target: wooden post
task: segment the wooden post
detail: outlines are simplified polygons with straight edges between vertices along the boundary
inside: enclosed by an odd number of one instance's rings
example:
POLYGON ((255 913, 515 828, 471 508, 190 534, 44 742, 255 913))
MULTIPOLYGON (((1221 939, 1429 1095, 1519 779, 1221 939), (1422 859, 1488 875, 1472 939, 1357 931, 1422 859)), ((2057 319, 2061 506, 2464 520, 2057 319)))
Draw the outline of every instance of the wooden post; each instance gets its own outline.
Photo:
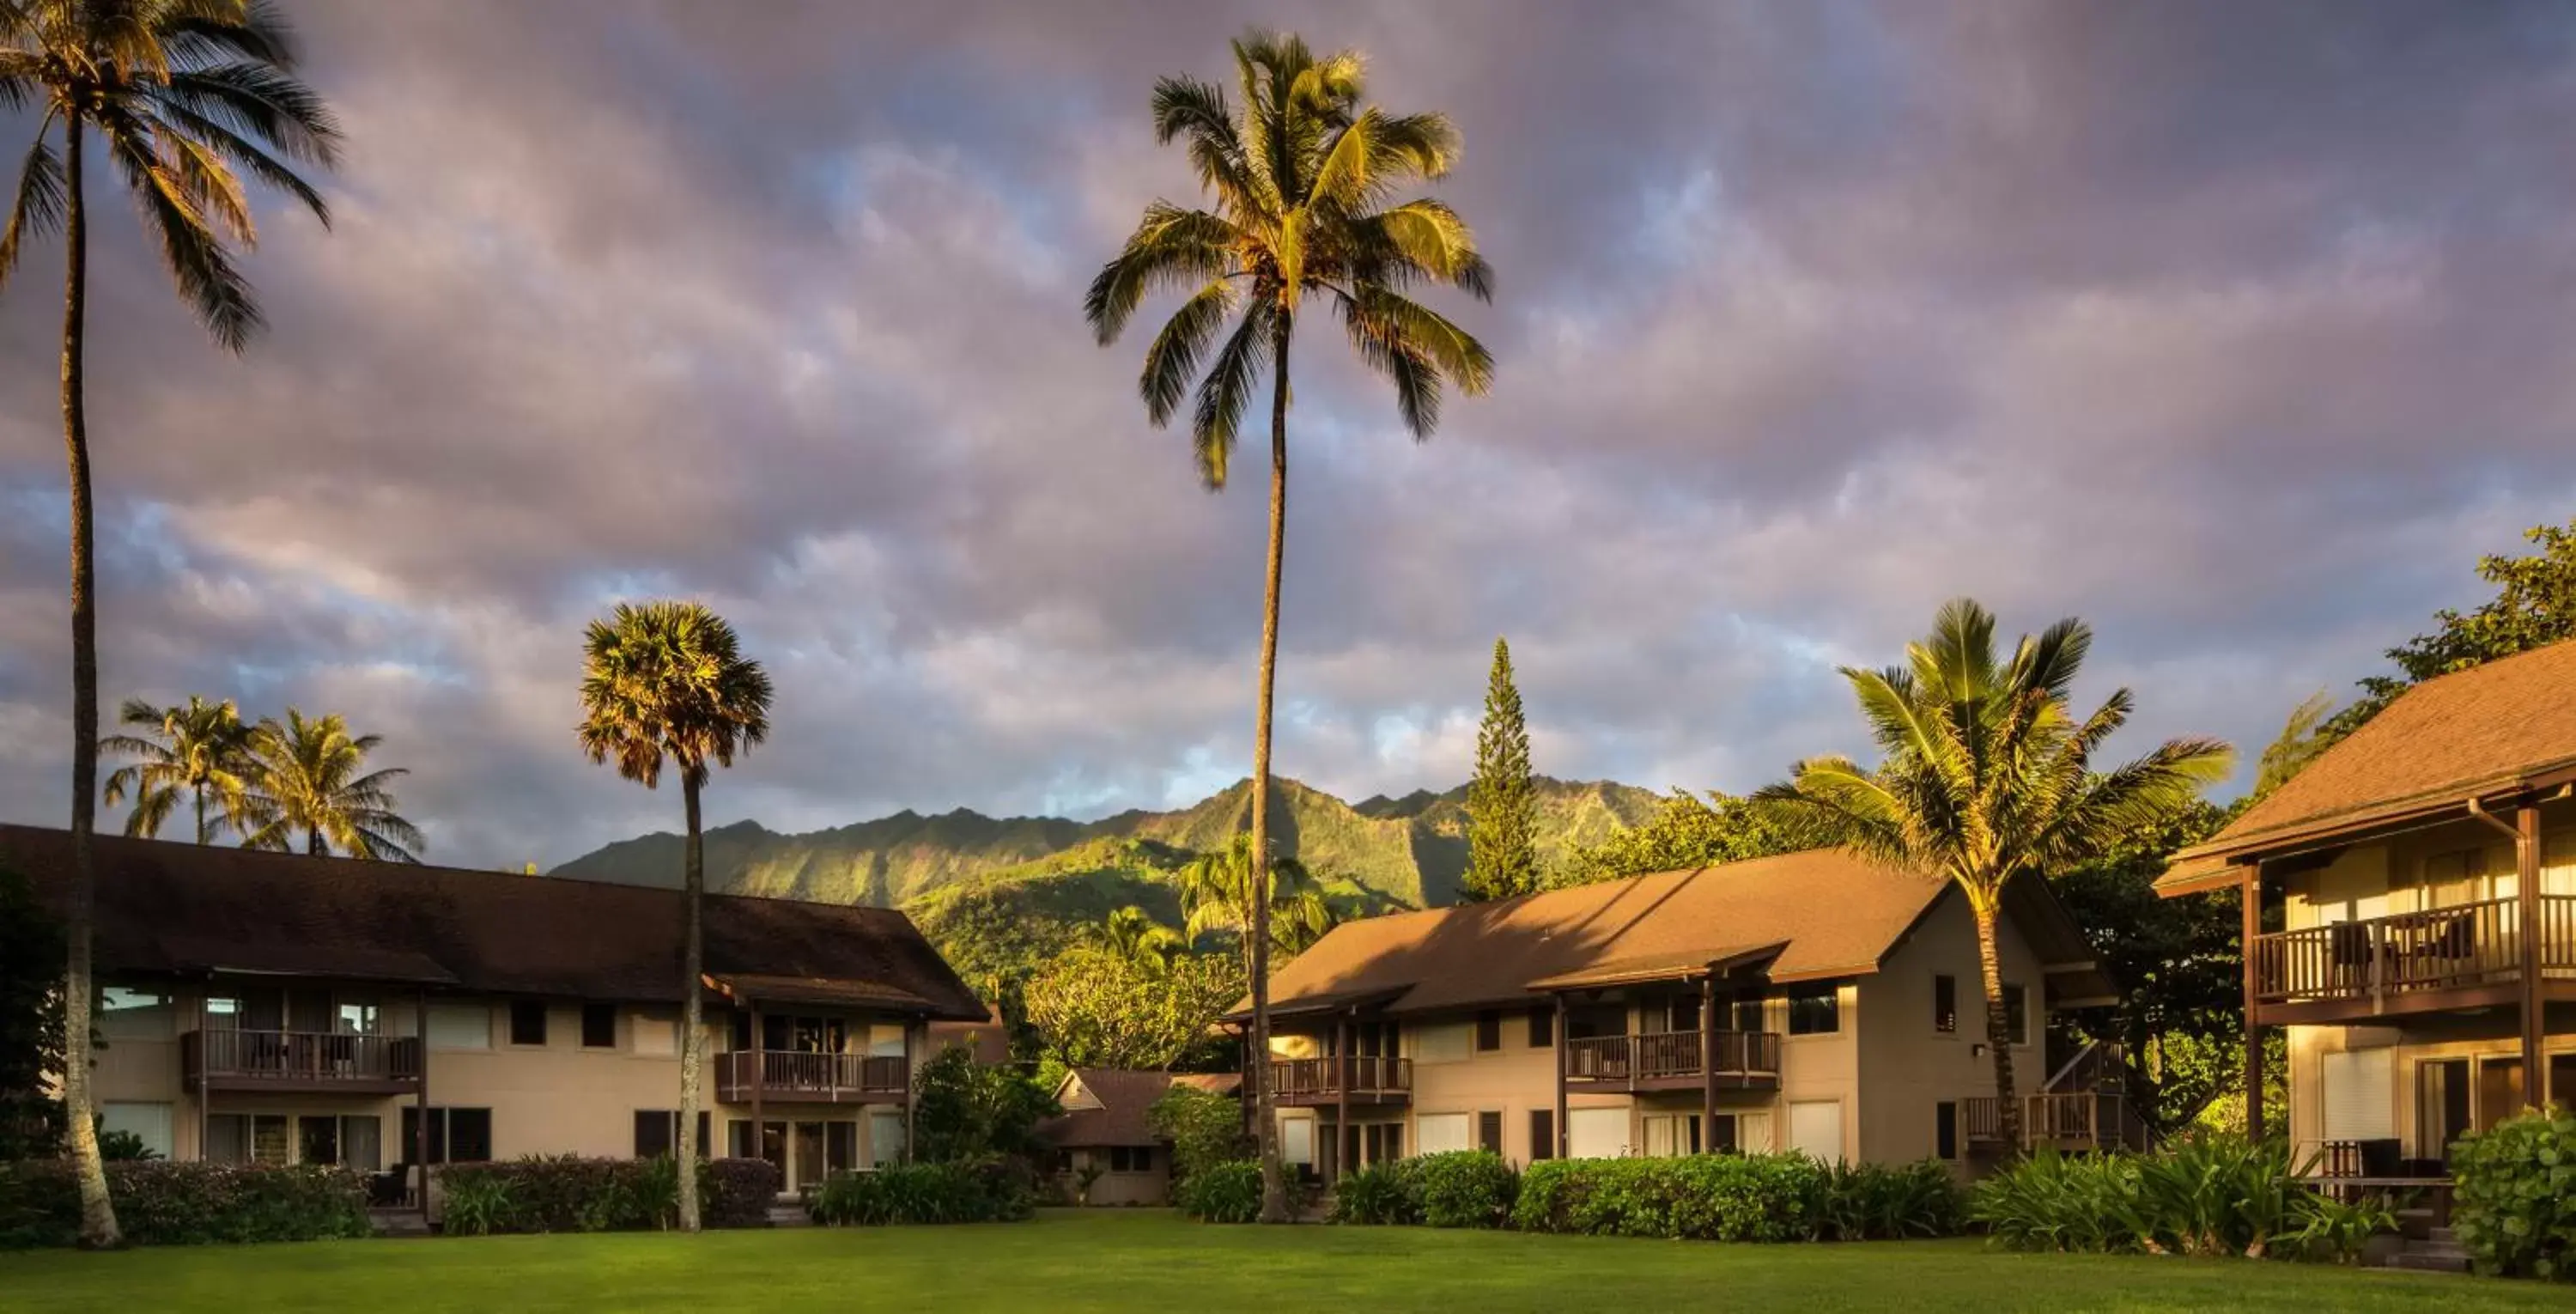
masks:
POLYGON ((416 991, 415 1040, 419 1050, 418 1063, 419 1070, 415 1096, 416 1117, 414 1159, 418 1176, 418 1203, 424 1225, 428 1225, 430 1212, 430 1167, 428 1150, 430 1131, 428 1056, 431 1049, 427 1032, 427 1005, 426 990, 416 991))
POLYGON ((904 1025, 904 1071, 905 1075, 904 1112, 904 1161, 908 1163, 915 1161, 915 1135, 913 1084, 915 1075, 914 1046, 915 1022, 908 1018, 904 1025))
POLYGON ((1352 1053, 1352 1022, 1346 1017, 1336 1021, 1334 1064, 1337 1068, 1336 1120, 1327 1163, 1327 1183, 1338 1181, 1343 1169, 1344 1143, 1349 1134, 1349 1089, 1354 1075, 1355 1063, 1352 1053))
POLYGON ((196 1140, 196 1160, 202 1163, 209 1160, 209 1138, 211 1083, 207 1078, 205 1048, 208 1038, 208 995, 211 990, 211 976, 206 986, 201 990, 196 1008, 199 1063, 199 1075, 196 1096, 197 1125, 196 1140))
POLYGON ((2265 1132, 2263 1091, 2264 1069, 2263 1045, 2258 1025, 2258 978, 2257 943, 2260 933, 2261 867, 2259 861, 2246 866, 2242 883, 2242 960, 2245 1057, 2244 1061, 2247 1131, 2249 1138, 2260 1140, 2265 1132))
POLYGON ((2525 801, 2517 811, 2517 901, 2520 927, 2521 1055, 2527 1105, 2533 1109, 2547 1109, 2550 1100, 2548 1062, 2546 1054, 2542 941, 2541 855, 2540 813, 2535 801, 2525 801))
POLYGON ((1714 969, 1703 977, 1701 995, 1701 1041, 1703 1074, 1703 1106, 1699 1142, 1701 1151, 1705 1152, 1713 1145, 1717 1098, 1717 1043, 1715 974, 1714 969))
MULTIPOLYGON (((749 1011, 749 1037, 748 1058, 752 1131, 750 1136, 752 1157, 765 1159, 764 1089, 766 1082, 765 1033, 761 1011, 756 999, 747 1000, 749 1011)), ((739 1075, 744 1059, 738 1056, 733 1059, 739 1075)), ((783 1189, 785 1164, 780 1165, 783 1189)), ((782 1135, 782 1161, 784 1157, 785 1143, 782 1135)))
POLYGON ((1556 1157, 1560 1159, 1568 1157, 1570 1138, 1567 1125, 1568 1109, 1567 1086, 1567 1051, 1569 1042, 1565 996, 1560 993, 1555 996, 1555 1024, 1553 1037, 1556 1063, 1555 1116, 1556 1157))

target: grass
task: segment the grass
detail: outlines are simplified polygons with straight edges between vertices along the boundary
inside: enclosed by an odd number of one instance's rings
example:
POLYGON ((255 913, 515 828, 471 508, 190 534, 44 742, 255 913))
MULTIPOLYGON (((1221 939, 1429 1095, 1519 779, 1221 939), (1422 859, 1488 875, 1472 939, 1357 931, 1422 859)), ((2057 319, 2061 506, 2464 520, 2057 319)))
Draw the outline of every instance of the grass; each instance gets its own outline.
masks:
POLYGON ((1971 1311, 2238 1309, 2300 1311, 2568 1309, 2568 1289, 2516 1282, 2260 1262, 2003 1254, 1974 1241, 1760 1246, 1317 1226, 1275 1229, 1196 1226, 1159 1211, 1050 1212, 1034 1224, 934 1229, 809 1229, 682 1236, 643 1234, 353 1242, 258 1247, 0 1254, 0 1311, 15 1314, 367 1310, 368 1314, 580 1310, 784 1314, 864 1308, 1081 1311, 1281 1308, 1472 1312, 1713 1309, 1971 1311))

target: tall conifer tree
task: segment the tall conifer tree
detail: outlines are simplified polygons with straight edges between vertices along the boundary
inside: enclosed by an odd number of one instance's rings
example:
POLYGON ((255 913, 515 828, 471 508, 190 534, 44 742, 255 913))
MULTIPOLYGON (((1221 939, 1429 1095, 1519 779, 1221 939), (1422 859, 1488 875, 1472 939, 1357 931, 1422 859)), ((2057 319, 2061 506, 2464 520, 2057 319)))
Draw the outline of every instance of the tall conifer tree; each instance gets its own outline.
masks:
POLYGON ((1537 891, 1541 882, 1535 847, 1536 802, 1531 770, 1528 733, 1506 641, 1497 639, 1479 740, 1476 771, 1468 792, 1470 863, 1462 882, 1462 898, 1473 902, 1500 899, 1537 891))

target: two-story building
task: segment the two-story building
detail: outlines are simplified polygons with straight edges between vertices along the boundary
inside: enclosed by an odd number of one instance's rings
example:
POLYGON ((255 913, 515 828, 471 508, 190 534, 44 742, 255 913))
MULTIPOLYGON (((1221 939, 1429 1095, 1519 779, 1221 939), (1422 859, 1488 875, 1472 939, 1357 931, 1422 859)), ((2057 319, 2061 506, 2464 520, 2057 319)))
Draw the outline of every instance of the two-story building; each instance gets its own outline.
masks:
MULTIPOLYGON (((2562 643, 2419 684, 2205 843, 2180 854, 2158 886, 2167 895, 2232 890, 2242 905, 2247 1029, 2287 1028, 2287 1131, 2303 1157, 2323 1149, 2342 1175, 2440 1179, 2453 1140, 2534 1106, 2576 1102, 2576 756, 2576 643, 2562 643)), ((2265 1123, 2260 1039, 2245 1052, 2255 1121, 2265 1123)))
MULTIPOLYGON (((1329 1179, 1341 1168, 1427 1152, 1484 1147, 1519 1163, 1549 1158, 1799 1149, 1822 1160, 1897 1162, 1936 1156, 1966 1169, 2001 1147, 1974 925, 1963 897, 1946 881, 1822 850, 1341 924, 1279 972, 1274 983, 1271 1070, 1285 1158, 1329 1179)), ((2013 884, 1999 946, 2029 1136, 2085 1146, 2126 1138, 2135 1122, 2116 1092, 2071 1079, 2114 1064, 2045 1065, 2045 1014, 2112 1000, 2084 938, 2044 881, 2013 884)))
MULTIPOLYGON (((104 989, 93 1091, 108 1129, 132 1133, 156 1154, 177 1159, 340 1164, 381 1175, 388 1195, 408 1191, 412 1165, 558 1154, 622 1157, 668 1153, 676 1146, 684 902, 677 890, 99 836, 95 842, 97 968, 104 989)), ((711 895, 705 902, 703 998, 710 1040, 700 1145, 778 1163, 790 1188, 901 1156, 907 1140, 911 1077, 933 1023, 986 1021, 987 1011, 902 913, 881 909, 711 895)), ((64 830, 0 825, 0 856, 59 908, 71 889, 70 835, 64 830)))

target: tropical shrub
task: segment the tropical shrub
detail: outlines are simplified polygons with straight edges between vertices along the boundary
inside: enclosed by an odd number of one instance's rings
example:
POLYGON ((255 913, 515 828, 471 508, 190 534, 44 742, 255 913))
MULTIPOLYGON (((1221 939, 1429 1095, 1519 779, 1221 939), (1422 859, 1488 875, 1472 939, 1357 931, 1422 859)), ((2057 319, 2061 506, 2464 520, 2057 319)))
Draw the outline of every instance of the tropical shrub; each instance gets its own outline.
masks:
POLYGON ((1035 1136, 1038 1122, 1062 1112, 1050 1091, 1009 1065, 979 1065, 968 1048, 951 1044, 923 1063, 914 1081, 913 1137, 915 1158, 929 1163, 977 1163, 997 1156, 1033 1163, 1047 1147, 1035 1136))
POLYGON ((2576 1282, 2576 1116, 2562 1108, 2546 1113, 2526 1113, 2455 1143, 2451 1160, 2456 1179, 2454 1226, 2479 1272, 2576 1282))
POLYGON ((1034 1216, 1035 1196, 1024 1170, 1016 1162, 996 1156, 969 1162, 890 1164, 869 1172, 836 1174, 825 1182, 813 1198, 809 1211, 816 1222, 829 1225, 952 1224, 1021 1221, 1034 1216))
POLYGON ((1186 1215, 1205 1223, 1250 1223, 1258 1220, 1262 1202, 1262 1183, 1259 1163, 1240 1160, 1204 1166, 1179 1183, 1174 1190, 1175 1204, 1186 1215))
MULTIPOLYGON (((127 1160, 105 1165, 126 1241, 138 1245, 241 1243, 362 1237, 369 1234, 366 1179, 352 1170, 314 1166, 275 1166, 127 1160)), ((67 1161, 0 1164, 0 1248, 72 1245, 80 1233, 77 1188, 67 1161)))
POLYGON ((2195 1132, 2169 1141, 2151 1153, 2067 1156, 2045 1148, 1998 1171, 1977 1186, 1970 1212, 2000 1243, 2015 1249, 2354 1260, 2369 1237, 2394 1225, 2394 1210, 2384 1197, 2338 1203, 2301 1184, 2286 1144, 2277 1140, 2254 1142, 2230 1133, 2195 1132))
POLYGON ((1528 1231, 1760 1242, 1950 1235, 1958 1231, 1964 1216, 1963 1195, 1942 1165, 1932 1162, 1895 1168, 1872 1166, 1828 1168, 1803 1155, 1704 1154, 1683 1157, 1553 1161, 1533 1165, 1522 1177, 1512 1225, 1528 1231))
MULTIPOLYGON (((568 1156, 535 1156, 507 1162, 448 1165, 437 1170, 439 1222, 451 1235, 667 1230, 677 1222, 678 1166, 669 1156, 650 1159, 605 1159, 568 1156)), ((701 1161, 699 1179, 703 1224, 710 1227, 753 1227, 766 1225, 768 1204, 777 1192, 778 1169, 762 1160, 701 1161)))
POLYGON ((1486 1151, 1459 1151, 1420 1156, 1406 1161, 1419 1185, 1422 1221, 1429 1226, 1449 1228, 1498 1228, 1508 1225, 1518 1192, 1518 1177, 1499 1155, 1486 1151))
POLYGON ((1243 1109, 1239 1098, 1174 1084, 1149 1109, 1148 1118, 1157 1135, 1172 1143, 1172 1177, 1182 1181, 1203 1167, 1243 1159, 1253 1152, 1251 1138, 1245 1131, 1243 1109))
POLYGON ((769 1222, 769 1210, 784 1185, 780 1167, 760 1158, 723 1158, 709 1161, 701 1171, 701 1222, 707 1228, 735 1229, 766 1227, 769 1222))
POLYGON ((1891 1239, 1956 1235, 1966 1222, 1967 1194, 1948 1167, 1935 1159, 1896 1167, 1841 1164, 1827 1170, 1818 1229, 1824 1240, 1891 1239))
POLYGON ((1417 1160, 1399 1159, 1367 1166, 1344 1173, 1335 1184, 1329 1222, 1368 1225, 1420 1225, 1424 1220, 1421 1176, 1413 1166, 1417 1160))

